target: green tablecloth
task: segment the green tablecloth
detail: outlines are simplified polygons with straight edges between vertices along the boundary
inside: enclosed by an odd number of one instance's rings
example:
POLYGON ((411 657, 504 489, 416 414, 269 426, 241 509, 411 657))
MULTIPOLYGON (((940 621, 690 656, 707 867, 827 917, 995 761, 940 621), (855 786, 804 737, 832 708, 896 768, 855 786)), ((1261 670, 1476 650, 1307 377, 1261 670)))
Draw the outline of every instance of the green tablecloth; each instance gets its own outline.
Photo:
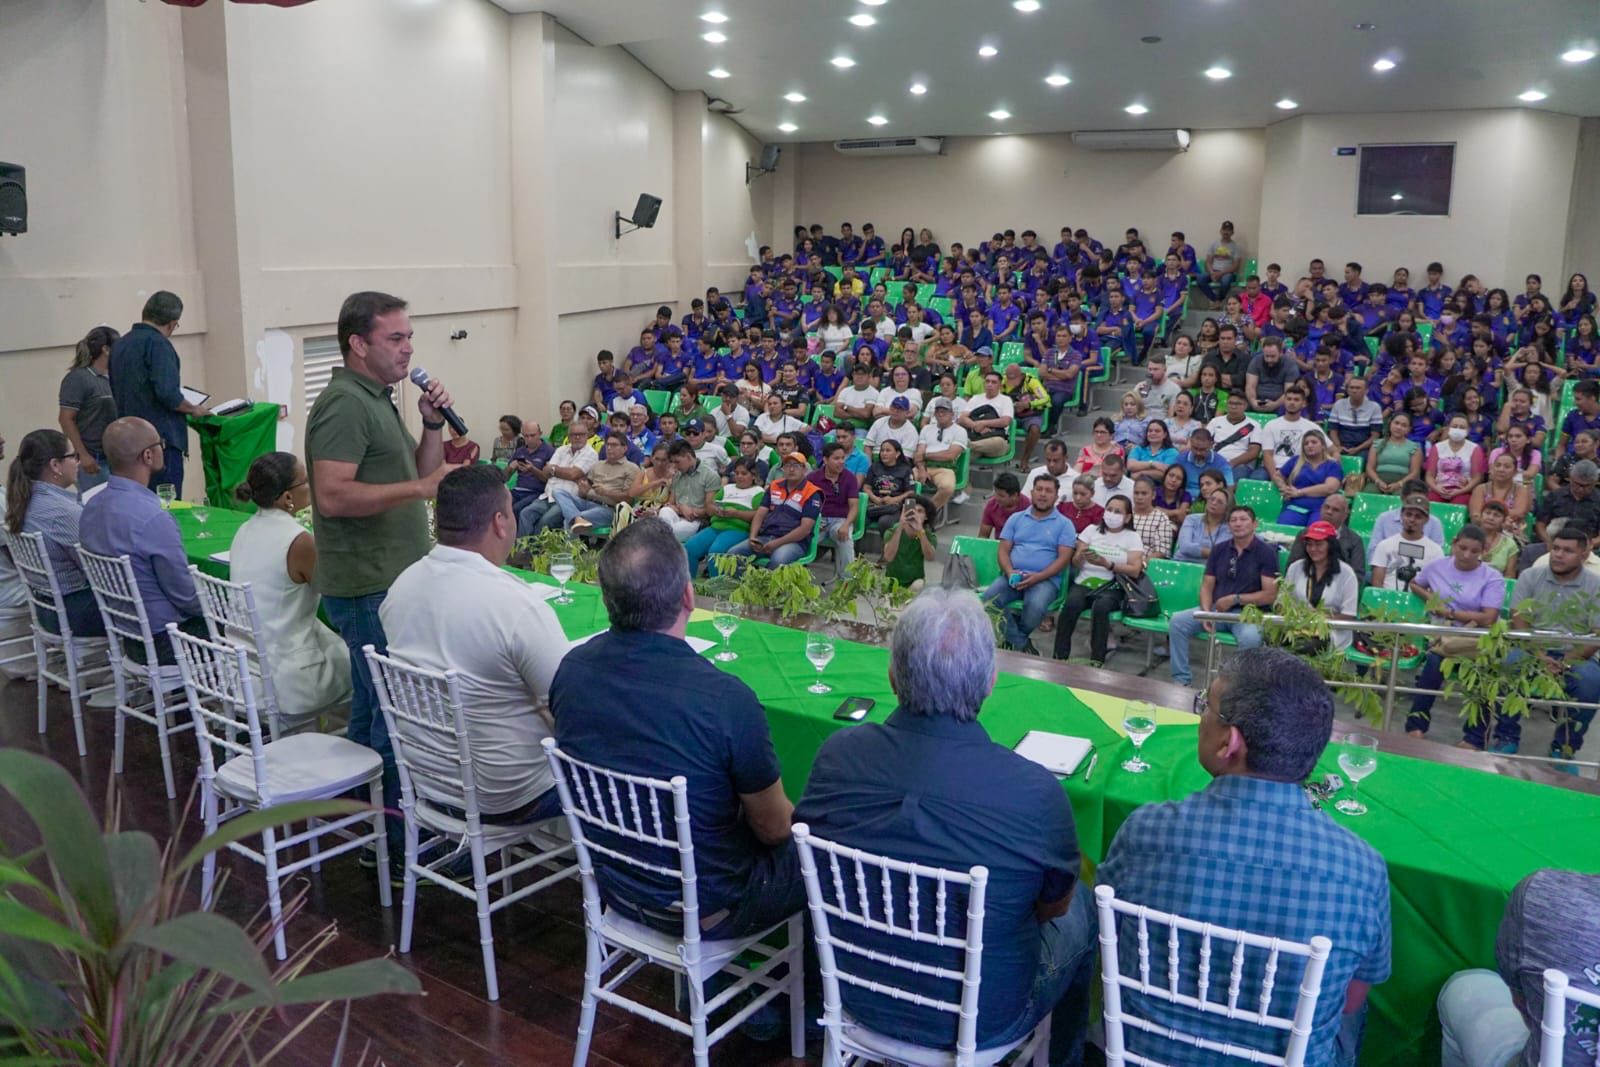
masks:
MULTIPOLYGON (((1494 967, 1494 939, 1509 892, 1525 875, 1544 866, 1600 873, 1600 798, 1443 764, 1386 754, 1360 790, 1371 814, 1357 819, 1329 812, 1329 816, 1354 830, 1386 857, 1390 878, 1394 952, 1393 978, 1373 990, 1362 1064, 1402 1067, 1438 1061, 1440 1043, 1434 999, 1449 974, 1468 967, 1494 967)), ((1054 684, 1003 673, 979 718, 993 739, 1009 747, 1034 728, 1088 736, 1096 745, 1100 760, 1090 782, 1067 781, 1083 854, 1093 863, 1101 860, 1117 829, 1139 805, 1181 798, 1204 786, 1209 778, 1197 760, 1195 727, 1163 725, 1144 747, 1154 771, 1137 776, 1119 770, 1132 745, 1085 702, 1097 699, 1054 684)), ((766 707, 788 794, 798 800, 817 749, 835 730, 847 727, 830 716, 844 696, 868 696, 878 701, 869 718, 880 722, 894 706, 884 648, 840 641, 824 676, 835 692, 820 696, 805 691, 815 675, 804 655, 803 632, 745 620, 731 641, 740 658, 725 668, 749 684, 766 707)), ((216 574, 227 568, 207 557, 225 548, 245 515, 217 513, 207 525, 212 538, 198 541, 193 509, 175 511, 191 560, 216 574)), ((573 585, 574 605, 555 608, 569 637, 584 636, 608 624, 597 588, 573 585)), ((691 622, 690 634, 720 642, 709 621, 691 622)), ((1338 771, 1331 752, 1318 767, 1318 774, 1338 771)), ((517 572, 531 581, 549 582, 545 577, 517 572)))
POLYGON ((275 450, 279 404, 257 403, 247 410, 228 416, 191 416, 188 421, 199 437, 207 499, 218 507, 241 510, 253 510, 253 505, 234 501, 233 490, 246 479, 250 465, 261 455, 275 450))

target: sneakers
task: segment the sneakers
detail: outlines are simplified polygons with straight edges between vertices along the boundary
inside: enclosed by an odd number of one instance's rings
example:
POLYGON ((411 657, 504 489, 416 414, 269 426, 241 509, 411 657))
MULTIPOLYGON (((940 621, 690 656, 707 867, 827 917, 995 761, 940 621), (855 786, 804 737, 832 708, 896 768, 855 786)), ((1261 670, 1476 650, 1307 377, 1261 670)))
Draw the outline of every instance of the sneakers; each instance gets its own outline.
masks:
POLYGON ((955 494, 951 499, 950 503, 960 505, 967 503, 970 498, 969 493, 964 490, 955 494))

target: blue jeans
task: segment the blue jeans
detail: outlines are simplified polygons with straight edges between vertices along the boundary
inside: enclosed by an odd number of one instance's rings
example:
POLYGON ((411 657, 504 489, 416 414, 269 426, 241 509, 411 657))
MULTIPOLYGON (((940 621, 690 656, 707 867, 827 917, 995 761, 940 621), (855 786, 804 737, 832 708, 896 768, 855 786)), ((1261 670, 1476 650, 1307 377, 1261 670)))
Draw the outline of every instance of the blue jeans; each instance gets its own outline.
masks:
MULTIPOLYGON (((69 624, 75 637, 97 638, 106 636, 103 617, 92 589, 86 588, 63 594, 62 599, 69 624)), ((53 610, 40 609, 40 621, 48 632, 59 635, 61 631, 59 622, 53 610)))
MULTIPOLYGON (((769 566, 774 568, 796 562, 809 549, 809 542, 791 542, 775 548, 765 557, 769 562, 769 566)), ((736 544, 727 550, 729 555, 742 556, 753 556, 747 535, 736 544)))
MULTIPOLYGON (((1413 698, 1411 707, 1405 723, 1405 730, 1427 732, 1431 722, 1431 710, 1437 698, 1434 694, 1416 694, 1413 698)), ((1443 684, 1442 664, 1443 656, 1436 652, 1429 652, 1415 680, 1417 688, 1440 689, 1443 684)))
POLYGON ((184 453, 177 447, 167 443, 163 449, 165 465, 163 469, 153 474, 149 483, 151 490, 161 484, 172 484, 178 497, 182 499, 182 493, 184 470, 184 453))
MULTIPOLYGON (((1600 665, 1592 659, 1586 659, 1573 665, 1563 680, 1567 694, 1584 703, 1600 702, 1600 665)), ((1569 745, 1575 753, 1581 747, 1587 730, 1596 712, 1595 708, 1567 707, 1568 721, 1557 727, 1552 743, 1551 755, 1562 754, 1560 750, 1569 745)), ((1521 721, 1515 718, 1496 716, 1495 735, 1489 745, 1508 745, 1514 753, 1520 742, 1521 721)), ((1463 729, 1463 740, 1480 750, 1485 747, 1486 722, 1481 722, 1463 729)), ((1508 656, 1507 664, 1516 663, 1528 653, 1515 648, 1508 656)))
MULTIPOLYGON (((572 517, 567 519, 564 526, 570 533, 574 519, 580 518, 597 527, 610 527, 613 521, 614 513, 612 506, 601 504, 590 504, 575 511, 572 517)), ((567 508, 562 507, 564 515, 567 508)))
POLYGON ((400 787, 393 749, 385 721, 378 706, 371 674, 363 649, 369 643, 381 654, 387 654, 386 638, 378 612, 386 596, 386 591, 358 597, 323 597, 322 603, 329 621, 344 641, 350 653, 353 691, 346 737, 378 753, 382 760, 383 803, 388 812, 386 823, 391 858, 404 856, 404 823, 399 814, 400 787))
POLYGON ((1098 929, 1090 886, 1078 884, 1067 913, 1039 926, 1041 939, 1038 969, 1028 1007, 1016 1023, 996 1040, 986 1043, 986 1047, 1008 1044, 1026 1035, 1049 1013, 1053 1019, 1048 1061, 1054 1067, 1077 1067, 1082 1061, 1083 1045, 1088 1022, 1091 991, 1096 975, 1098 929))
POLYGON ((561 507, 557 502, 540 498, 531 502, 518 513, 517 534, 519 538, 529 536, 541 530, 556 528, 562 524, 563 516, 561 507))
POLYGON ((1039 582, 1020 592, 1012 587, 1005 575, 994 580, 982 596, 985 603, 994 603, 1003 609, 1004 630, 1006 645, 1013 650, 1029 648, 1031 635, 1046 615, 1059 590, 1058 579, 1039 582), (1020 611, 1010 606, 1021 601, 1020 611))
POLYGON ((1235 276, 1231 271, 1214 282, 1211 278, 1208 270, 1199 276, 1196 282, 1196 287, 1210 299, 1219 302, 1225 299, 1235 280, 1235 276))
POLYGON ((81 494, 98 485, 105 483, 110 476, 108 460, 102 453, 96 451, 92 454, 99 467, 99 472, 95 474, 90 474, 81 470, 76 483, 76 487, 81 494))
POLYGON ((748 539, 748 529, 719 530, 708 526, 691 537, 684 545, 687 554, 691 578, 697 577, 700 564, 709 556, 728 553, 736 546, 748 539))
MULTIPOLYGON (((1193 684, 1190 660, 1190 640, 1198 633, 1202 632, 1202 623, 1195 617, 1196 611, 1192 609, 1173 614, 1169 623, 1169 662, 1172 678, 1175 683, 1187 686, 1193 684)), ((1262 644, 1262 636, 1258 627, 1240 623, 1216 623, 1216 629, 1219 634, 1226 632, 1232 633, 1241 649, 1257 647, 1262 644)))

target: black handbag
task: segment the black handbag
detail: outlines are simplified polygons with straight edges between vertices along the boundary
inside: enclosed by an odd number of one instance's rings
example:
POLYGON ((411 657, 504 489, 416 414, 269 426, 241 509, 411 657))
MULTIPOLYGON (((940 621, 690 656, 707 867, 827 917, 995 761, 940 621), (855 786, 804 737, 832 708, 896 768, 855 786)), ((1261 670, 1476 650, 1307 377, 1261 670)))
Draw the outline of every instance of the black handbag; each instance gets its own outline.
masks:
POLYGON ((1132 577, 1121 574, 1115 574, 1115 580, 1123 592, 1123 605, 1121 610, 1124 617, 1133 618, 1152 618, 1160 613, 1159 597, 1156 589, 1146 573, 1141 572, 1138 576, 1132 577))

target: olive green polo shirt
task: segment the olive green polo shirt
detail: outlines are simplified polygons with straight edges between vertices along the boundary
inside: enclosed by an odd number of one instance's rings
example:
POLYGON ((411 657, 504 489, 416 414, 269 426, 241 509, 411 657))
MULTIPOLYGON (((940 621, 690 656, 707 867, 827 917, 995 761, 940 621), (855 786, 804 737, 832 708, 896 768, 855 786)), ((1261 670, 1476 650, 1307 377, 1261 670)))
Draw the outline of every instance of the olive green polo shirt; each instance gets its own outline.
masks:
POLYGON ((411 501, 370 517, 338 518, 325 515, 316 504, 314 465, 318 459, 357 464, 356 481, 369 484, 390 484, 418 479, 415 455, 417 443, 405 427, 393 399, 393 389, 342 367, 333 370, 331 380, 312 407, 306 430, 306 464, 313 492, 313 529, 317 552, 314 580, 323 596, 356 597, 386 591, 400 573, 430 551, 425 502, 411 501))

